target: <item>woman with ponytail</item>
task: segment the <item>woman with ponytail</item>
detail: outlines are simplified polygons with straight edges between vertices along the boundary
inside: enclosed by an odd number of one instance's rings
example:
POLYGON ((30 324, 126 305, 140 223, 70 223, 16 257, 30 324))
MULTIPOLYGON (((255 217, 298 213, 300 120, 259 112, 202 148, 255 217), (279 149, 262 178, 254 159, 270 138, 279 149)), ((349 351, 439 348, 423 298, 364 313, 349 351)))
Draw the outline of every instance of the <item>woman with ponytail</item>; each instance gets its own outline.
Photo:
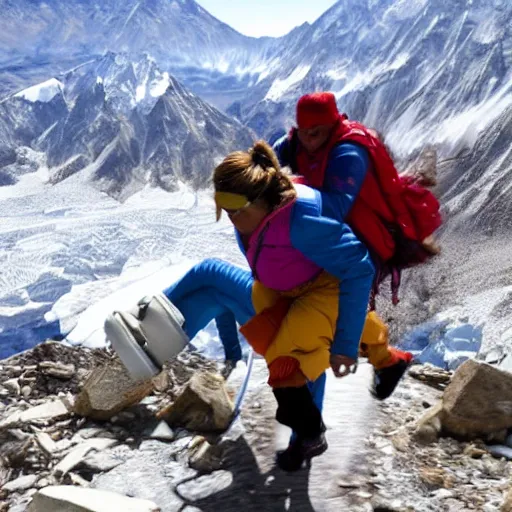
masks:
POLYGON ((193 268, 179 281, 164 292, 185 317, 184 329, 190 340, 212 320, 216 319, 221 339, 236 336, 236 323, 254 350, 265 358, 269 369, 269 382, 278 404, 276 420, 295 431, 289 447, 277 457, 278 466, 287 471, 299 470, 305 460, 323 453, 327 449, 320 407, 322 396, 315 402, 310 389, 330 366, 338 377, 345 376, 356 361, 375 269, 366 248, 354 235, 347 225, 329 218, 330 203, 320 192, 303 185, 295 185, 280 167, 275 154, 265 142, 259 141, 247 152, 239 151, 229 154, 214 172, 213 179, 218 220, 223 212, 227 214, 234 226, 239 247, 246 256, 251 272, 219 260, 208 259, 193 268))

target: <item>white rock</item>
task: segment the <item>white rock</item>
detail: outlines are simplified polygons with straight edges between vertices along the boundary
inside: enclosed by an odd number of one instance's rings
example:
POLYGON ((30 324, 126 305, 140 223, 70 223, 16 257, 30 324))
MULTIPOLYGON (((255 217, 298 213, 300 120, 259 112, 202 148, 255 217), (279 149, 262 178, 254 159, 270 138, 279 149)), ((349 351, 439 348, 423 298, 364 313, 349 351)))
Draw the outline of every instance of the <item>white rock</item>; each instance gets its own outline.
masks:
POLYGON ((172 429, 168 425, 165 421, 161 421, 153 431, 150 436, 150 438, 162 440, 167 440, 171 441, 174 439, 175 435, 172 429))
POLYGON ((18 397, 21 393, 21 388, 18 379, 9 379, 3 383, 3 386, 13 394, 17 395, 18 397))
POLYGON ((104 438, 98 438, 94 439, 91 439, 77 446, 58 463, 53 470, 53 474, 58 477, 62 477, 71 470, 83 461, 85 457, 90 451, 95 450, 100 451, 114 446, 118 441, 114 439, 104 438))
POLYGON ((25 399, 29 399, 28 398, 32 392, 32 388, 29 386, 26 385, 21 388, 21 393, 25 399))
POLYGON ((38 432, 36 435, 36 440, 39 445, 46 453, 50 455, 57 451, 57 444, 47 433, 43 432, 38 432))
POLYGON ((20 423, 27 423, 34 420, 51 419, 61 417, 67 415, 69 412, 65 404, 59 400, 45 403, 24 411, 19 411, 13 414, 1 422, 0 423, 0 429, 7 428, 14 426, 20 423))
POLYGON ((2 489, 9 492, 14 492, 23 491, 29 489, 35 485, 38 479, 38 475, 26 475, 18 478, 5 484, 2 489))
POLYGON ((28 512, 111 512, 115 511, 130 512, 159 512, 160 510, 155 503, 149 501, 126 497, 112 492, 81 488, 72 486, 56 486, 43 489, 35 495, 27 511, 28 512))
POLYGON ((442 500, 455 497, 455 493, 447 489, 440 489, 431 493, 432 496, 442 500))

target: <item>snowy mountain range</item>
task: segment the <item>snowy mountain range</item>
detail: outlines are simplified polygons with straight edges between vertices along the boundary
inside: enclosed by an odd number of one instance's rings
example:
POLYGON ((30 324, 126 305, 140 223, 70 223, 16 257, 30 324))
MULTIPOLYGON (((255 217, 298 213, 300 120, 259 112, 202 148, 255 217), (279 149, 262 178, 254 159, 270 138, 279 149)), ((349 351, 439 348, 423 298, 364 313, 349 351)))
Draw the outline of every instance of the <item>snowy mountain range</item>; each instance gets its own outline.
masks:
MULTIPOLYGON (((433 147, 438 159, 438 193, 447 217, 442 237, 452 241, 445 273, 460 284, 478 266, 474 287, 507 285, 512 217, 512 4, 507 0, 340 0, 313 24, 303 24, 282 38, 249 38, 219 21, 192 0, 106 0, 98 4, 85 0, 3 0, 0 22, 0 231, 0 259, 8 270, 0 278, 0 338, 11 344, 14 333, 42 328, 40 337, 77 321, 68 319, 94 300, 105 296, 104 280, 118 278, 135 265, 160 259, 178 249, 192 259, 212 254, 211 232, 216 229, 210 214, 211 205, 189 197, 185 210, 169 207, 166 191, 194 191, 207 185, 214 165, 231 149, 247 148, 256 135, 274 140, 294 123, 294 105, 299 95, 314 90, 332 90, 341 110, 379 130, 402 168, 426 146, 433 147), (486 274, 470 252, 485 251, 491 238, 501 244, 493 258, 494 274, 486 274), (479 245, 466 247, 464 268, 459 266, 460 244, 473 232, 480 234, 479 245), (49 311, 61 321, 60 327, 47 331, 46 317, 49 311), (159 200, 140 206, 155 193, 159 200)), ((223 230, 215 235, 214 255, 229 255, 228 235, 223 230)), ((457 287, 446 291, 445 302, 459 295, 457 287)), ((34 342, 30 332, 20 347, 34 342)), ((173 195, 173 205, 182 201, 173 195)))
MULTIPOLYGON (((149 94, 139 103, 136 93, 142 94, 144 70, 152 65, 176 78, 195 94, 237 118, 260 136, 273 140, 293 123, 294 105, 299 94, 319 89, 335 91, 341 110, 379 130, 397 157, 404 160, 428 143, 435 145, 441 158, 450 158, 472 150, 483 129, 507 122, 507 110, 512 104, 512 4, 504 0, 378 0, 341 0, 310 26, 307 22, 282 38, 251 38, 243 36, 212 16, 193 0, 106 1, 100 4, 80 1, 53 0, 45 2, 38 1, 20 3, 6 1, 0 26, 0 71, 6 93, 17 85, 9 79, 14 62, 17 79, 24 76, 24 67, 41 71, 46 79, 53 62, 81 63, 88 59, 93 61, 64 76, 74 84, 69 95, 89 94, 91 103, 99 100, 93 93, 95 80, 105 74, 94 67, 109 67, 113 54, 98 58, 103 51, 122 52, 126 68, 131 60, 133 72, 114 70, 115 80, 107 75, 105 83, 110 104, 125 115, 137 103, 137 112, 144 111, 149 94), (151 55, 146 63, 140 64, 141 52, 151 55), (89 78, 80 79, 68 76, 87 74, 83 69, 89 70, 89 78)), ((133 128, 141 123, 128 116, 128 127, 120 121, 104 127, 122 134, 124 146, 115 150, 120 160, 138 161, 130 142, 133 128)), ((77 153, 72 145, 50 157, 50 165, 64 165, 77 153)), ((502 147, 497 149, 496 172, 500 173, 507 159, 502 147)), ((4 147, 0 152, 0 161, 13 157, 4 147)), ((191 170, 176 173, 189 177, 191 170)), ((162 170, 154 172, 157 183, 162 170)))
POLYGON ((149 184, 168 190, 176 190, 178 181, 186 182, 197 188, 207 185, 213 168, 229 150, 240 147, 249 147, 253 138, 251 132, 234 119, 227 116, 189 92, 167 72, 161 72, 154 61, 144 54, 137 61, 120 54, 108 53, 103 57, 81 66, 62 76, 24 90, 12 96, 0 103, 0 120, 4 143, 2 152, 4 165, 0 170, 0 179, 6 184, 15 182, 20 172, 20 159, 26 159, 26 147, 30 148, 49 170, 51 183, 57 183, 77 172, 87 173, 100 190, 122 200, 149 184))

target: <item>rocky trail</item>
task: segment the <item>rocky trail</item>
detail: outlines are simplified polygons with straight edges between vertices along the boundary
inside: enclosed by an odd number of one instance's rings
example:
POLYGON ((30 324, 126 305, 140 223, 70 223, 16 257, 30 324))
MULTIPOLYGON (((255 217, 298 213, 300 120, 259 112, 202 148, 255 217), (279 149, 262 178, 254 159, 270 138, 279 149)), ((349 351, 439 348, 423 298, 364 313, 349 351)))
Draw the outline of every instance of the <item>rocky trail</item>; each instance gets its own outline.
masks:
POLYGON ((454 375, 425 366, 414 366, 393 396, 384 403, 375 401, 368 392, 372 367, 363 363, 356 374, 339 380, 329 375, 324 415, 330 449, 296 474, 286 474, 274 466, 274 450, 286 446, 289 432, 274 422, 275 402, 267 385, 264 361, 256 359, 241 416, 224 435, 214 431, 229 418, 225 410, 245 373, 242 363, 231 373, 224 390, 223 380, 215 374, 223 369, 192 352, 182 353, 152 384, 124 389, 122 379, 113 380, 109 372, 120 370, 109 351, 72 348, 56 343, 46 343, 0 363, 0 511, 18 512, 131 510, 136 511, 326 511, 431 511, 512 510, 507 498, 510 484, 510 441, 511 413, 503 404, 509 403, 510 374, 481 363, 466 364, 454 375), (491 423, 496 432, 478 435, 467 430, 491 423), (446 437, 446 429, 465 428, 465 436, 446 437), (93 373, 102 372, 104 387, 98 392, 93 373), (479 411, 467 409, 467 390, 479 411), (501 399, 498 405, 485 394, 498 392, 501 399), (489 419, 479 425, 475 413, 489 419))

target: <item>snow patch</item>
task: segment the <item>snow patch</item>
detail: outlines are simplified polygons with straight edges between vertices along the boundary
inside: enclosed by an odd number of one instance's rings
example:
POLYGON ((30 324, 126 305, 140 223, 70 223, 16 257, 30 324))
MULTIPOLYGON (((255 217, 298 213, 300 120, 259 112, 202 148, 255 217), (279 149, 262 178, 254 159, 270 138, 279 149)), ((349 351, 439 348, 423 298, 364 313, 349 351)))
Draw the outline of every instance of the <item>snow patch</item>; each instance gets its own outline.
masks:
POLYGON ((61 93, 64 89, 64 84, 54 78, 44 82, 33 86, 17 93, 13 96, 23 98, 30 102, 34 102, 38 101, 43 102, 49 102, 57 95, 61 93))
POLYGON ((353 91, 359 90, 364 88, 371 84, 376 78, 385 73, 399 69, 407 63, 410 57, 408 53, 404 52, 396 56, 396 57, 391 63, 384 63, 373 66, 372 65, 368 71, 357 73, 341 90, 334 93, 338 99, 353 91))
POLYGON ((429 363, 447 369, 454 370, 463 362, 469 358, 475 358, 482 349, 486 351, 499 347, 505 347, 511 333, 507 317, 501 319, 496 317, 496 312, 502 308, 503 303, 512 298, 512 286, 491 289, 475 295, 465 297, 461 303, 435 315, 431 320, 420 325, 404 336, 398 345, 402 349, 412 352, 416 360, 422 363, 429 363))
POLYGON ((164 72, 161 77, 152 81, 150 85, 150 95, 153 97, 158 97, 163 95, 166 91, 170 84, 170 77, 168 72, 164 72))
POLYGON ((402 21, 417 17, 421 13, 428 3, 428 0, 398 0, 391 5, 383 15, 383 19, 387 21, 390 17, 394 21, 402 21))
POLYGON ((271 86, 264 99, 265 100, 278 101, 287 90, 304 79, 310 71, 311 67, 310 65, 303 65, 301 66, 297 66, 289 76, 283 80, 279 79, 274 80, 271 86))

